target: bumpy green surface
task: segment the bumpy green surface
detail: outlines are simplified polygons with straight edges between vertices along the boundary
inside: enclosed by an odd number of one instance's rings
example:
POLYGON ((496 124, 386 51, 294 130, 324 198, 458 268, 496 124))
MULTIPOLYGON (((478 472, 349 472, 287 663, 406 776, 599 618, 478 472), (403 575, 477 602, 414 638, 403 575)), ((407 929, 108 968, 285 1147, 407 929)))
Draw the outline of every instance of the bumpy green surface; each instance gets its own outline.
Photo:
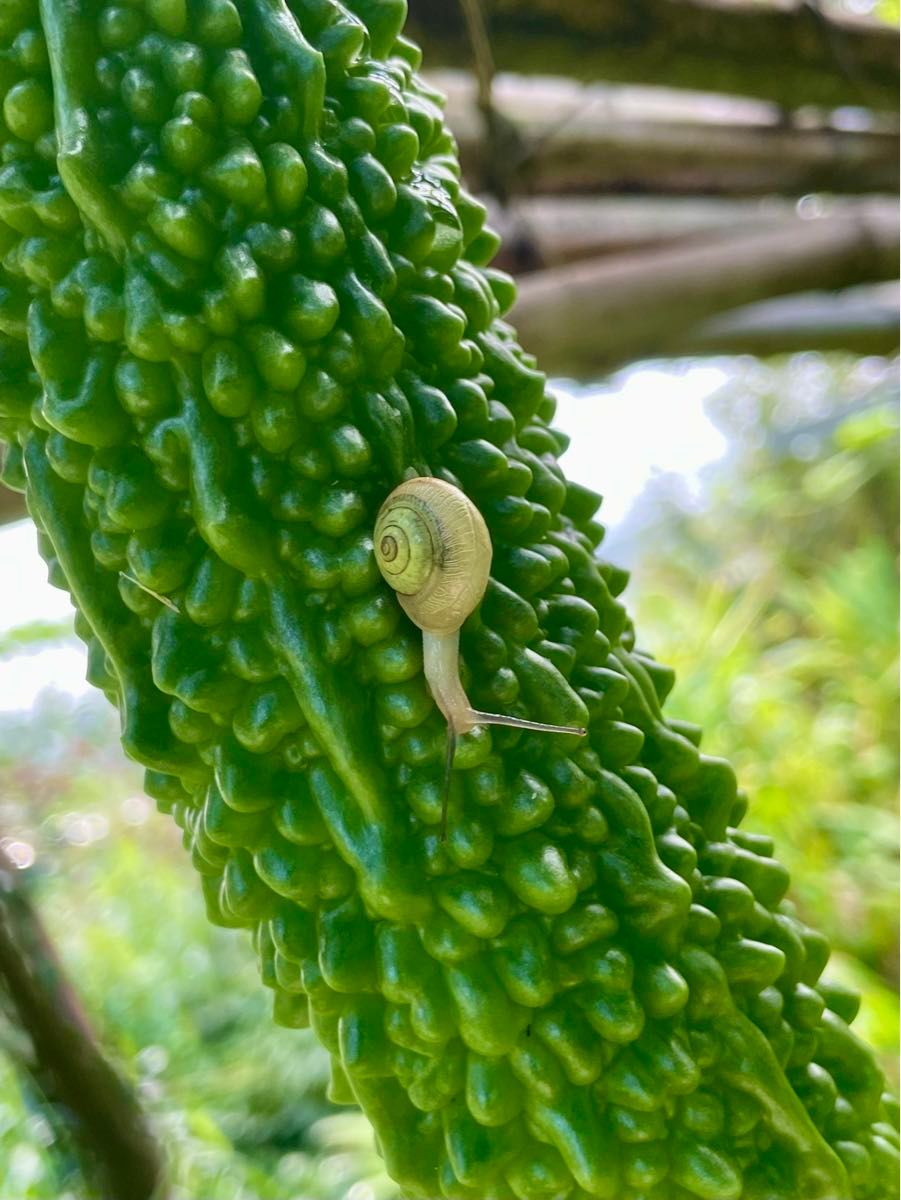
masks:
POLYGON ((490 1200, 805 1200, 895 1195, 896 1139, 879 1069, 848 1027, 856 999, 820 981, 829 950, 784 901, 788 880, 767 839, 736 829, 746 806, 727 763, 698 752, 699 732, 660 715, 673 675, 638 650, 618 594, 625 575, 595 561, 598 498, 564 481, 545 381, 501 318, 514 294, 508 279, 485 268, 497 243, 463 189, 438 98, 417 78, 418 52, 400 37, 404 0, 128 0, 108 6, 86 0, 3 0, 0 10, 3 140, 0 173, 0 401, 8 483, 25 488, 53 581, 70 590, 90 653, 89 677, 120 707, 125 750, 148 767, 147 789, 181 826, 215 921, 250 927, 279 1022, 313 1027, 333 1057, 333 1097, 364 1107, 391 1171, 410 1196, 490 1200), (591 727, 588 740, 482 729, 462 741, 455 764, 448 843, 438 838, 445 729, 422 680, 420 640, 376 570, 369 536, 380 501, 410 468, 458 482, 481 508, 495 541, 493 582, 461 640, 471 698, 478 707, 591 727))

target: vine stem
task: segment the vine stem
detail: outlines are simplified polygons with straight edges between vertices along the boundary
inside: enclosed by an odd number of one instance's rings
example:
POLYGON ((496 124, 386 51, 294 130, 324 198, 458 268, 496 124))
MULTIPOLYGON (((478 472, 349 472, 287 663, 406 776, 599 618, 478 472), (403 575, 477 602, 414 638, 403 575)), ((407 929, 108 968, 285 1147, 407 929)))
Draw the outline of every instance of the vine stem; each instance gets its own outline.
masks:
POLYGON ((0 996, 20 1039, 16 1062, 49 1106, 52 1126, 65 1129, 77 1151, 82 1173, 104 1200, 165 1200, 165 1166, 162 1152, 132 1089, 105 1056, 15 865, 0 847, 0 996))

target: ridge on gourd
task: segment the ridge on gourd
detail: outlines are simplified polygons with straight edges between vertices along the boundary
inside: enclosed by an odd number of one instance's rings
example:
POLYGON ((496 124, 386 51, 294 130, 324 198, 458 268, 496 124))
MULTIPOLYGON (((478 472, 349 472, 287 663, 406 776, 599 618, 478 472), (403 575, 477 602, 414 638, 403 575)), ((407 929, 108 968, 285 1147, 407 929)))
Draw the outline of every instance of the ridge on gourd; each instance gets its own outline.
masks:
POLYGON ((849 1029, 857 997, 821 979, 829 948, 784 899, 789 881, 767 838, 740 830, 746 802, 727 763, 699 751, 700 731, 661 714, 673 674, 639 649, 619 596, 626 574, 596 560, 599 497, 563 479, 552 395, 505 320, 514 286, 488 265, 497 243, 464 188, 439 97, 418 77, 419 51, 402 36, 404 0, 84 0, 5 0, 0 9, 0 433, 8 444, 4 481, 25 491, 52 582, 69 590, 89 653, 88 677, 120 709, 124 750, 147 766, 147 789, 182 828, 213 921, 251 929, 264 983, 274 991, 276 1021, 314 1029, 332 1057, 332 1098, 364 1108, 391 1173, 409 1197, 484 1200, 868 1200, 897 1194, 897 1110, 870 1053, 849 1029), (586 742, 480 727, 456 751, 448 842, 439 839, 445 725, 423 682, 420 641, 373 562, 371 531, 381 501, 410 469, 460 485, 482 511, 494 544, 493 576, 482 605, 462 629, 463 682, 478 707, 590 727, 586 742))

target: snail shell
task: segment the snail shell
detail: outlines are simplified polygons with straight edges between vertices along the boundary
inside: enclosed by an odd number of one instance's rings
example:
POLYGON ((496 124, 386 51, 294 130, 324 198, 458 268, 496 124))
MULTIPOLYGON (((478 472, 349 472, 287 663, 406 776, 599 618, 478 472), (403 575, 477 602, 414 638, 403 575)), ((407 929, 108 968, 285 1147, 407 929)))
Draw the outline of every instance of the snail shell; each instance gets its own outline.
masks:
POLYGON ((419 477, 403 482, 388 495, 379 512, 374 530, 374 549, 378 567, 388 584, 398 592, 399 601, 410 618, 423 632, 441 635, 456 632, 482 599, 489 579, 492 551, 490 536, 480 512, 464 493, 454 486, 434 477, 419 477))

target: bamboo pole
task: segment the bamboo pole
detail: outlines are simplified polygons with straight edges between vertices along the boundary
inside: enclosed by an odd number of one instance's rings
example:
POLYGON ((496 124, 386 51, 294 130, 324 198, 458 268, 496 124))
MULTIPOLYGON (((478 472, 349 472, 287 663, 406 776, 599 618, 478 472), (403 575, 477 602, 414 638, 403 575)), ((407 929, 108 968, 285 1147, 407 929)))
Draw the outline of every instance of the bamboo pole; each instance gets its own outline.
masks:
MULTIPOLYGON (((755 96, 788 108, 809 105, 831 107, 851 105, 898 111, 898 31, 869 19, 826 14, 819 3, 808 0, 596 0, 482 0, 497 69, 674 87, 755 96)), ((410 0, 409 33, 422 45, 429 65, 471 66, 472 54, 458 0, 410 0)))

